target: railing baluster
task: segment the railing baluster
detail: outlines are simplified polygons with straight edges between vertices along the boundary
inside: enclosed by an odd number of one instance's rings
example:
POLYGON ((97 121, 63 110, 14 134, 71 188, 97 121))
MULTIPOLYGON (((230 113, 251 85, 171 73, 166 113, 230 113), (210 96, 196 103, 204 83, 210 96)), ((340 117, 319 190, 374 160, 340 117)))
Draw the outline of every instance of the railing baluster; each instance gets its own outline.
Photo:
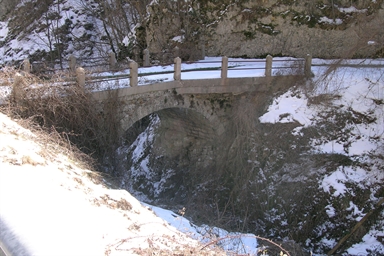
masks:
POLYGON ((78 86, 84 88, 85 88, 85 72, 84 68, 80 67, 79 66, 76 70, 76 74, 78 86))
POLYGON ((223 56, 222 58, 221 75, 221 85, 226 85, 227 81, 228 73, 228 58, 227 56, 223 56))
POLYGON ((138 66, 137 62, 133 61, 132 60, 129 64, 130 70, 130 87, 136 87, 138 84, 138 66))
POLYGON ((304 71, 304 75, 308 78, 313 76, 313 74, 311 70, 312 62, 312 56, 309 54, 307 54, 305 58, 305 64, 304 71))
POLYGON ((115 69, 117 61, 116 60, 116 56, 114 52, 110 52, 109 55, 109 62, 110 68, 111 70, 115 69))
POLYGON ((143 55, 144 61, 143 66, 146 67, 150 66, 150 61, 149 50, 147 49, 146 48, 143 52, 144 57, 143 55))
POLYGON ((69 60, 69 68, 70 72, 75 72, 76 64, 76 57, 74 55, 70 55, 69 60))
POLYGON ((23 64, 23 71, 27 73, 30 73, 31 71, 31 65, 29 59, 24 59, 23 64))
POLYGON ((174 80, 179 81, 181 80, 181 58, 177 57, 174 60, 174 80))
POLYGON ((271 55, 267 55, 266 60, 265 72, 265 76, 268 77, 272 76, 272 63, 273 59, 271 55))

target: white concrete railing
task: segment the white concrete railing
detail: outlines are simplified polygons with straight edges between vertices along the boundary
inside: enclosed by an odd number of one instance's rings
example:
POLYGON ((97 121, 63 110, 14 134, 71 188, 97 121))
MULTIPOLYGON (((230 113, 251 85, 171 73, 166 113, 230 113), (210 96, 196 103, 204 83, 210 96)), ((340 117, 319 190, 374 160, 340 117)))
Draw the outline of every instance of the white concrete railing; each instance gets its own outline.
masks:
MULTIPOLYGON (((97 80, 101 77, 93 78, 87 78, 85 70, 83 67, 76 67, 76 59, 74 56, 70 56, 68 63, 70 72, 76 73, 76 77, 73 78, 73 81, 76 81, 79 86, 85 86, 86 81, 97 80)), ((139 74, 138 70, 139 66, 137 62, 130 60, 129 65, 130 73, 128 77, 130 78, 130 86, 134 87, 138 85, 138 80, 139 74)), ((224 85, 228 77, 228 57, 223 55, 221 62, 221 84, 224 85)), ((182 71, 181 66, 182 62, 180 57, 176 57, 174 60, 174 80, 179 81, 181 80, 181 75, 182 71)), ((304 59, 303 72, 304 76, 309 77, 312 75, 311 69, 312 63, 312 57, 308 54, 304 59)), ((273 62, 273 56, 267 55, 265 62, 265 76, 268 77, 272 76, 273 62)), ((109 53, 109 64, 111 71, 115 68, 117 61, 114 53, 109 53)), ((28 73, 31 72, 31 65, 28 59, 23 60, 23 71, 28 73)), ((149 51, 146 49, 144 57, 144 66, 150 66, 149 61, 149 51)), ((162 74, 160 72, 155 74, 162 74)), ((114 79, 118 78, 117 75, 114 79)), ((112 76, 108 76, 109 78, 112 76)), ((285 67, 288 68, 289 66, 285 67)))

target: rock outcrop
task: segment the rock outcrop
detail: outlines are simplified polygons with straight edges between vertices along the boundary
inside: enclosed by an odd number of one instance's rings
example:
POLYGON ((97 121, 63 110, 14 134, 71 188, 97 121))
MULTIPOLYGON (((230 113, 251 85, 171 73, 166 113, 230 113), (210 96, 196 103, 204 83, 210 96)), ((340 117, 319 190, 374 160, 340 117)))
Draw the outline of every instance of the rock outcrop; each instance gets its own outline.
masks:
POLYGON ((231 56, 260 57, 270 54, 277 56, 291 56, 302 57, 309 53, 315 57, 324 58, 339 58, 374 57, 381 53, 384 46, 384 38, 382 29, 384 25, 384 18, 383 1, 320 1, 316 2, 308 0, 303 1, 221 1, 217 4, 212 1, 187 1, 183 3, 178 1, 173 4, 165 0, 149 6, 149 20, 145 26, 146 32, 146 42, 151 53, 159 58, 169 53, 172 47, 178 46, 184 59, 198 58, 203 44, 208 56, 226 55, 231 56))

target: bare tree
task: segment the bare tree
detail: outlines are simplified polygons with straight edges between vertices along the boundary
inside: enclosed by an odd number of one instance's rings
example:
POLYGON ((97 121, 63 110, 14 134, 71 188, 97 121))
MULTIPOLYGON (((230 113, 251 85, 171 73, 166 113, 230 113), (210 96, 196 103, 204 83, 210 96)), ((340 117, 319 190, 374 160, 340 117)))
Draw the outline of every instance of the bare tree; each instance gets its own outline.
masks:
MULTIPOLYGON (((135 33, 134 29, 135 25, 141 23, 145 17, 146 4, 147 5, 149 1, 147 0, 143 1, 129 0, 114 0, 108 1, 96 0, 97 7, 91 6, 85 0, 80 0, 80 3, 84 11, 102 21, 104 32, 111 50, 118 55, 125 46, 122 43, 124 38, 135 33)), ((136 42, 132 42, 133 45, 136 42)))
POLYGON ((39 29, 45 36, 39 36, 40 40, 45 43, 49 50, 49 60, 52 61, 58 58, 59 59, 61 68, 63 67, 62 62, 63 64, 63 47, 67 30, 66 25, 62 23, 61 8, 60 9, 61 0, 53 1, 49 0, 45 0, 40 2, 47 11, 42 14, 41 21, 39 29))

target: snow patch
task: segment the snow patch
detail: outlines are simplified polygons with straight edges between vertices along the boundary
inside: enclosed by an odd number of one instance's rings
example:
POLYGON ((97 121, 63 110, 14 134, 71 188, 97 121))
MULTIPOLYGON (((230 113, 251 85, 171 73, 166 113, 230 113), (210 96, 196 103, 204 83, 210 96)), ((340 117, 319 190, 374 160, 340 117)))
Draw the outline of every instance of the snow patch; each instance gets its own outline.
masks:
POLYGON ((8 26, 8 22, 0 22, 0 41, 6 40, 5 39, 7 36, 9 31, 8 26))
POLYGON ((197 226, 193 224, 185 218, 168 210, 163 209, 156 206, 146 205, 155 212, 155 214, 166 221, 170 225, 187 234, 193 238, 203 243, 208 243, 212 241, 217 241, 217 245, 223 249, 228 252, 234 252, 238 255, 256 255, 258 250, 257 246, 258 244, 255 235, 251 234, 246 234, 234 232, 229 232, 225 230, 220 228, 207 226, 208 225, 197 226))
POLYGON ((336 170, 330 174, 325 176, 320 183, 320 187, 325 191, 323 192, 329 193, 336 197, 344 195, 348 190, 345 184, 348 183, 353 183, 358 184, 362 182, 368 178, 368 173, 364 170, 358 167, 353 167, 339 166, 336 170))
POLYGON ((378 224, 377 229, 370 230, 362 239, 362 242, 355 244, 350 248, 346 251, 350 255, 384 255, 384 250, 383 241, 378 241, 377 238, 379 237, 384 238, 384 221, 382 221, 378 224))
POLYGON ((332 24, 337 25, 341 25, 343 22, 343 20, 338 18, 336 19, 331 19, 327 17, 321 17, 319 21, 321 23, 332 24))
POLYGON ((124 46, 127 46, 125 47, 129 46, 129 40, 128 36, 125 36, 122 42, 124 46))
POLYGON ((325 206, 326 212, 329 217, 330 218, 334 217, 336 215, 336 211, 334 207, 332 205, 327 205, 326 208, 325 206))
POLYGON ((339 11, 345 13, 363 13, 367 12, 367 9, 364 9, 360 10, 353 6, 349 6, 351 7, 343 8, 338 8, 339 11))
POLYGON ((181 43, 184 41, 184 36, 174 36, 176 37, 172 38, 172 42, 173 41, 181 43))
POLYGON ((306 96, 301 93, 297 94, 293 94, 293 91, 289 91, 274 100, 274 101, 269 107, 267 111, 264 115, 259 118, 260 122, 265 123, 284 123, 297 122, 301 125, 305 127, 311 125, 311 119, 315 112, 308 107, 308 100, 306 96))

